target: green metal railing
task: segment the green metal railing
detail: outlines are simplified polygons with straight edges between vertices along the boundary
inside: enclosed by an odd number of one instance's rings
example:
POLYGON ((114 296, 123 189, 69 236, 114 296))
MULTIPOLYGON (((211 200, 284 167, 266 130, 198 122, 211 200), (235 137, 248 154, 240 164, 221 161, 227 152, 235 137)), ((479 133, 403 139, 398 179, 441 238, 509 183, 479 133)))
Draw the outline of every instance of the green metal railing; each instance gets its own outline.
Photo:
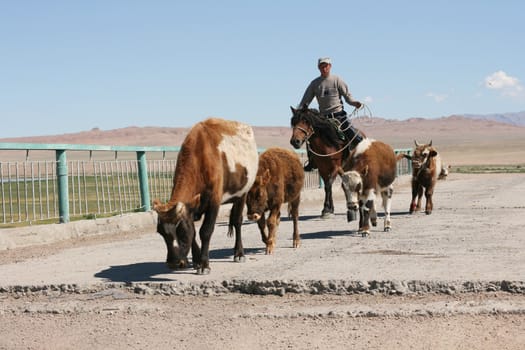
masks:
MULTIPOLYGON (((127 212, 151 210, 151 197, 167 200, 170 195, 176 160, 180 147, 149 146, 113 146, 61 144, 7 143, 0 143, 0 224, 8 224, 49 220, 57 220, 61 223, 68 223, 72 217, 80 218, 110 215, 127 212)), ((318 172, 306 173, 304 189, 309 189, 323 187, 318 172)), ((411 163, 404 159, 398 163, 398 175, 411 173, 411 163)), ((306 151, 297 150, 303 162, 306 158, 306 151)), ((396 153, 410 153, 411 149, 398 149, 396 153)))
MULTIPOLYGON (((71 201, 69 195, 73 187, 73 195, 77 193, 80 198, 81 189, 80 185, 83 180, 86 188, 86 176, 94 176, 94 182, 100 181, 97 177, 97 165, 95 164, 91 170, 86 172, 83 164, 78 166, 84 169, 78 172, 76 177, 72 172, 71 163, 67 156, 68 152, 89 152, 88 161, 92 162, 94 152, 112 152, 116 155, 113 162, 117 161, 119 154, 126 153, 129 162, 129 153, 135 153, 136 175, 138 182, 138 191, 140 195, 140 205, 138 209, 146 211, 151 209, 151 203, 149 183, 151 179, 149 178, 147 153, 161 153, 164 160, 167 152, 179 153, 180 147, 126 146, 107 146, 91 145, 57 144, 9 143, 0 143, 0 151, 25 151, 25 158, 24 163, 31 163, 29 171, 32 175, 27 175, 26 168, 27 164, 23 165, 23 174, 19 174, 19 163, 0 161, 0 169, 3 223, 6 223, 6 208, 8 204, 6 198, 18 201, 18 221, 11 218, 10 222, 33 221, 23 219, 20 213, 21 201, 27 207, 29 203, 39 202, 35 193, 35 187, 42 197, 42 187, 49 191, 48 182, 56 182, 56 196, 58 200, 58 214, 59 222, 65 223, 70 221, 70 202, 77 203, 76 201, 71 201), (33 164, 41 161, 29 159, 30 152, 45 151, 55 151, 56 168, 52 171, 47 170, 34 175, 33 164), (26 196, 21 195, 19 190, 23 187, 28 193, 27 187, 31 187, 32 195, 26 196), (78 191, 75 190, 70 181, 74 181, 77 176, 78 191), (11 172, 11 167, 16 170, 11 172)), ((120 172, 112 167, 111 171, 105 171, 112 177, 120 172)), ((103 196, 105 191, 100 189, 105 185, 98 182, 95 186, 97 190, 101 190, 103 196)), ((173 173, 175 161, 174 159, 171 167, 168 171, 170 178, 173 173)), ((49 193, 46 197, 54 197, 55 187, 49 193)), ((46 220, 54 215, 40 215, 46 220)), ((33 220, 37 220, 35 213, 33 208, 33 220)), ((119 193, 121 192, 121 185, 117 184, 119 193)), ((30 215, 26 207, 26 218, 30 215)), ((102 160, 97 162, 102 170, 101 164, 102 160)), ((11 207, 10 213, 17 211, 11 207)), ((119 183, 122 176, 118 176, 119 183)), ((107 186, 110 186, 106 177, 107 186)))

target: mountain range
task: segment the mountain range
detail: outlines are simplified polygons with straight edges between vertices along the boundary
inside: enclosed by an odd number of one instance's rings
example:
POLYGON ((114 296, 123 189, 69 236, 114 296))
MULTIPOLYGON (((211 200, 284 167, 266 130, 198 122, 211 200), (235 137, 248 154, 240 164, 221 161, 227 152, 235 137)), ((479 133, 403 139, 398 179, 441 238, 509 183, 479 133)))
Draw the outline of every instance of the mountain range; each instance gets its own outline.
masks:
POLYGON ((525 110, 520 112, 512 113, 506 113, 488 114, 484 115, 472 114, 464 114, 463 116, 467 118, 489 120, 521 126, 525 126, 525 110))

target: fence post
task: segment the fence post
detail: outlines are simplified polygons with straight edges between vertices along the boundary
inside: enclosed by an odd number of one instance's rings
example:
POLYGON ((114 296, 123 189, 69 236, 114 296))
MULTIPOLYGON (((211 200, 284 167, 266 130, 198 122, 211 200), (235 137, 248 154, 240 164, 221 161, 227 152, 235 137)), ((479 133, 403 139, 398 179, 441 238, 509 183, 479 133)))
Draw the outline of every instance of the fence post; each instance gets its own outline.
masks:
POLYGON ((66 152, 65 150, 60 150, 56 149, 57 173, 58 190, 59 206, 59 217, 60 223, 67 223, 70 221, 69 212, 69 204, 68 181, 68 170, 66 152))
POLYGON ((145 151, 137 151, 138 172, 140 193, 141 197, 141 207, 145 211, 151 210, 151 206, 149 193, 149 189, 147 167, 147 162, 146 158, 145 151))

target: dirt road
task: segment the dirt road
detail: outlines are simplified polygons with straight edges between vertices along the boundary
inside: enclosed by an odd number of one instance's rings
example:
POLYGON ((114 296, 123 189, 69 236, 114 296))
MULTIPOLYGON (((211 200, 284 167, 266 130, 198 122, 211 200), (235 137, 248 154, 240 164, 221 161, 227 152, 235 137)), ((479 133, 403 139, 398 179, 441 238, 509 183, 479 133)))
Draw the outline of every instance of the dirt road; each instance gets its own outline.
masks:
POLYGON ((448 180, 438 183, 433 215, 407 213, 410 196, 407 180, 398 184, 393 205, 393 232, 383 233, 381 222, 368 239, 355 235, 356 223, 347 223, 342 196, 336 202, 337 215, 328 220, 318 219, 322 203, 306 200, 301 210, 301 248, 294 250, 291 246, 291 222, 282 218, 276 251, 273 256, 266 256, 255 224, 243 225, 247 263, 232 263, 232 240, 226 237, 225 220, 218 225, 211 242, 211 275, 198 277, 192 270, 171 273, 163 264, 165 249, 162 240, 153 230, 117 235, 98 236, 77 241, 0 252, 0 349, 97 349, 101 348, 130 349, 155 348, 220 349, 233 346, 255 349, 323 349, 327 348, 344 349, 522 349, 525 342, 525 238, 522 229, 525 223, 525 175, 496 174, 468 175, 451 174, 448 180))

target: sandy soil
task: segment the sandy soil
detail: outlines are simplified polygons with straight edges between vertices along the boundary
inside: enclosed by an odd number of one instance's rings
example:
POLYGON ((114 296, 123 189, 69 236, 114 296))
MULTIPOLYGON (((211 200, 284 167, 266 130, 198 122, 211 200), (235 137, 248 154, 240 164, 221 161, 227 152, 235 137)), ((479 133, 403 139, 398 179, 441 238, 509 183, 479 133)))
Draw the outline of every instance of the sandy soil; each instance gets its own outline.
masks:
MULTIPOLYGON (((137 293, 124 284, 78 293, 50 289, 33 293, 13 290, 0 293, 0 349, 141 349, 146 348, 173 349, 221 349, 236 346, 253 349, 506 349, 522 349, 525 342, 525 294, 504 292, 500 290, 459 293, 365 293, 339 294, 283 293, 279 295, 255 295, 232 293, 200 292, 196 283, 195 295, 184 295, 156 293, 152 285, 149 293, 137 293)), ((429 216, 420 214, 416 217, 401 214, 405 201, 399 200, 395 207, 395 232, 386 235, 377 231, 371 239, 347 238, 334 228, 343 224, 340 216, 326 221, 310 220, 307 228, 303 228, 303 245, 295 252, 288 247, 290 237, 282 233, 274 257, 253 251, 246 264, 232 264, 229 256, 214 259, 210 281, 226 279, 234 281, 236 275, 255 280, 280 276, 286 281, 291 275, 362 280, 409 277, 419 279, 428 274, 470 283, 479 274, 489 280, 507 280, 523 281, 523 258, 519 254, 524 242, 519 230, 524 220, 522 195, 525 188, 523 175, 453 175, 440 186, 435 212, 429 216), (508 235, 495 239, 494 222, 508 235), (343 266, 351 256, 353 266, 362 266, 350 272, 343 266), (324 240, 320 226, 332 234, 324 240), (457 202, 455 194, 462 191, 462 201, 457 202), (449 229, 455 218, 458 222, 454 229, 449 229), (309 234, 319 235, 317 239, 308 239, 309 234), (321 257, 324 264, 314 263, 321 257)), ((129 261, 158 261, 160 252, 157 246, 149 257, 150 242, 158 243, 159 237, 148 238, 148 232, 124 235, 96 236, 80 240, 10 251, 1 255, 0 265, 15 263, 29 276, 31 265, 45 272, 47 261, 59 261, 75 250, 80 258, 89 261, 102 259, 110 253, 120 265, 129 261), (117 244, 121 240, 138 245, 133 254, 117 244), (98 248, 92 253, 81 248, 87 246, 98 248), (34 266, 39 262, 45 266, 34 266)), ((248 225, 245 234, 247 247, 260 245, 253 225, 248 225)), ((224 250, 232 244, 217 232, 212 243, 214 250, 224 250)), ((190 274, 161 274, 154 277, 194 281, 199 277, 190 274)), ((307 214, 320 210, 318 203, 308 203, 301 210, 307 214)), ((398 196, 405 199, 409 188, 400 186, 398 196)), ((289 230, 290 221, 282 221, 282 230, 289 230)), ((57 277, 66 284, 70 279, 57 277)), ((68 266, 65 260, 59 266, 68 266)))
POLYGON ((525 342, 525 315, 496 312, 483 314, 444 311, 441 315, 426 311, 427 306, 439 304, 446 310, 446 304, 467 305, 487 303, 515 297, 500 294, 485 295, 389 297, 363 295, 349 296, 321 295, 252 296, 233 294, 210 297, 185 297, 139 296, 118 291, 107 291, 96 295, 71 295, 56 297, 21 298, 3 297, 0 315, 0 349, 223 349, 237 347, 248 349, 480 349, 522 349, 525 342), (406 316, 403 310, 418 309, 414 315, 406 316))

